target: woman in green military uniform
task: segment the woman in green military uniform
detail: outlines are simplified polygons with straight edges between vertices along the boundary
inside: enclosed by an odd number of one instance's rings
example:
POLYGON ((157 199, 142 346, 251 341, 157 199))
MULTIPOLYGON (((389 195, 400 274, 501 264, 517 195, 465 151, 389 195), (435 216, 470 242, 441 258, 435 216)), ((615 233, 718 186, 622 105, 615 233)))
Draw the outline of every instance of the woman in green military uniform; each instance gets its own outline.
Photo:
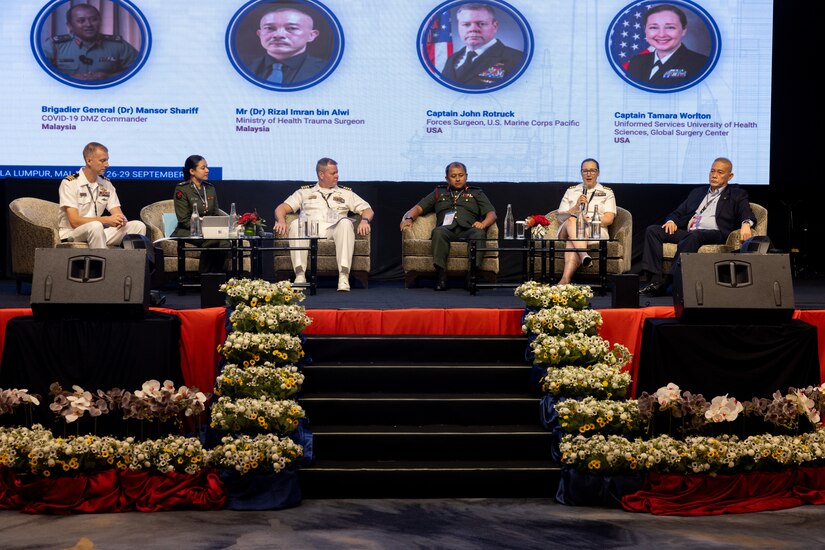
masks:
MULTIPOLYGON (((183 169, 184 176, 189 178, 176 185, 173 201, 178 224, 171 236, 176 237, 183 237, 190 236, 190 223, 193 210, 197 209, 200 216, 213 216, 225 214, 220 210, 214 185, 207 181, 209 171, 206 160, 201 155, 191 155, 186 159, 183 169)), ((210 250, 201 252, 200 256, 199 269, 200 273, 221 273, 226 271, 225 266, 228 256, 228 250, 210 250)), ((206 248, 216 248, 229 249, 229 243, 224 240, 208 239, 200 242, 198 246, 206 248)))

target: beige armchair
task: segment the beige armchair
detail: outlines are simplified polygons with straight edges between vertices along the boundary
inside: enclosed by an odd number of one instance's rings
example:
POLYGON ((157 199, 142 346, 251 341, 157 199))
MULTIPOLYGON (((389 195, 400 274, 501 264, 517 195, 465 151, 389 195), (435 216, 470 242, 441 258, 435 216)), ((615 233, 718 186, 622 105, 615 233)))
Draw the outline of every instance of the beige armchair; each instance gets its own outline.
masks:
MULTIPOLYGON (((152 203, 142 208, 140 212, 140 218, 146 226, 148 238, 153 242, 163 239, 165 235, 163 218, 164 213, 174 213, 174 202, 172 198, 152 203)), ((161 267, 164 274, 176 274, 178 270, 177 257, 177 243, 173 241, 163 241, 157 245, 163 252, 162 263, 156 257, 156 266, 161 267)), ((186 254, 185 261, 185 271, 197 272, 199 265, 199 254, 186 254)))
MULTIPOLYGON (((363 288, 368 288, 368 278, 371 266, 371 242, 370 235, 361 236, 356 233, 355 244, 350 272, 351 276, 359 281, 363 288)), ((318 276, 338 276, 338 268, 334 241, 327 239, 319 239, 318 244, 317 272, 318 276)), ((284 250, 275 250, 273 255, 276 276, 279 280, 292 279, 294 275, 291 259, 287 249, 288 241, 275 241, 275 247, 284 247, 284 250)), ((297 214, 292 213, 287 215, 285 219, 287 226, 297 218, 297 214)), ((357 228, 361 218, 358 214, 353 217, 355 221, 354 227, 357 228)))
MULTIPOLYGON (((725 244, 704 245, 698 249, 698 253, 729 253, 741 248, 740 230, 738 228, 729 234, 725 244)), ((763 206, 751 202, 750 205, 756 219, 756 223, 752 230, 753 236, 767 236, 768 212, 763 206)), ((663 264, 662 268, 664 273, 669 272, 674 257, 677 249, 677 245, 672 243, 663 243, 663 264)))
MULTIPOLYGON (((175 213, 173 200, 169 199, 152 203, 142 208, 140 212, 140 217, 147 229, 147 236, 153 243, 166 236, 163 218, 164 214, 175 213)), ((162 264, 156 257, 156 265, 163 267, 162 271, 167 277, 171 275, 177 276, 178 270, 177 242, 167 240, 155 245, 163 251, 162 264)), ((185 253, 185 271, 195 273, 199 272, 199 261, 200 257, 199 252, 185 253)), ((249 260, 244 258, 244 269, 249 270, 249 260)), ((221 216, 227 214, 219 208, 218 212, 221 216)))
MULTIPOLYGON (((405 275, 405 287, 415 286, 418 278, 422 276, 433 277, 435 273, 435 268, 433 264, 431 234, 436 224, 436 213, 417 216, 410 227, 404 228, 401 235, 402 255, 402 265, 405 275)), ((467 242, 452 242, 450 248, 446 275, 466 277, 469 265, 468 261, 469 247, 467 242)), ((495 283, 499 270, 499 258, 497 252, 485 252, 478 275, 491 282, 495 283)), ((494 223, 487 230, 487 241, 486 246, 495 247, 498 243, 498 226, 494 223)))
MULTIPOLYGON (((631 212, 618 206, 616 214, 613 222, 608 228, 610 240, 607 247, 607 274, 620 274, 630 271, 632 259, 632 241, 633 225, 631 212)), ((582 276, 587 277, 597 277, 599 273, 599 252, 588 252, 593 260, 588 267, 581 266, 576 273, 576 277, 582 276)), ((549 236, 554 236, 558 234, 559 224, 557 217, 557 211, 553 210, 546 216, 550 223, 545 234, 549 236)), ((553 272, 557 275, 561 275, 564 264, 564 253, 557 253, 553 272)), ((540 259, 537 258, 534 266, 536 275, 541 272, 540 259)), ((557 242, 557 248, 565 248, 563 241, 557 242)))
POLYGON ((36 198, 24 197, 13 200, 9 205, 10 247, 12 272, 16 281, 16 291, 20 295, 22 282, 31 282, 34 268, 34 251, 38 248, 88 248, 87 243, 77 242, 61 243, 58 231, 59 204, 36 198))

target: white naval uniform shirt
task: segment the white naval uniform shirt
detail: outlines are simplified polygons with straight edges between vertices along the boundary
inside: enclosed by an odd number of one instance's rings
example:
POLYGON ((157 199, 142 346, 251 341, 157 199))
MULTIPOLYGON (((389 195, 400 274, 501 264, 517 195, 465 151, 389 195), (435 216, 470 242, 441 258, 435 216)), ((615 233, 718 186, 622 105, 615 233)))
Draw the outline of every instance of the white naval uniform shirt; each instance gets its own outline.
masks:
MULTIPOLYGON (((592 217, 596 205, 598 206, 600 215, 602 215, 606 212, 616 213, 616 204, 613 190, 598 183, 597 183, 593 190, 588 191, 587 197, 590 198, 587 209, 587 216, 588 222, 592 217)), ((582 194, 583 188, 583 184, 578 184, 568 188, 565 193, 558 209, 557 218, 560 222, 564 222, 569 216, 568 212, 578 200, 582 194)), ((608 239, 609 235, 607 227, 601 226, 601 238, 608 239)))
POLYGON ((65 210, 67 207, 76 208, 80 217, 96 217, 121 206, 113 184, 107 178, 100 176, 93 182, 88 182, 83 169, 79 169, 77 175, 73 174, 62 180, 59 189, 59 201, 60 209, 58 219, 59 235, 61 239, 67 238, 73 230, 65 210))
POLYGON ((332 227, 341 219, 346 218, 349 212, 362 213, 365 209, 370 208, 369 204, 350 189, 339 185, 329 189, 322 188, 318 183, 313 186, 306 186, 297 190, 284 201, 296 213, 303 210, 310 221, 319 221, 319 235, 325 235, 328 228, 332 227))

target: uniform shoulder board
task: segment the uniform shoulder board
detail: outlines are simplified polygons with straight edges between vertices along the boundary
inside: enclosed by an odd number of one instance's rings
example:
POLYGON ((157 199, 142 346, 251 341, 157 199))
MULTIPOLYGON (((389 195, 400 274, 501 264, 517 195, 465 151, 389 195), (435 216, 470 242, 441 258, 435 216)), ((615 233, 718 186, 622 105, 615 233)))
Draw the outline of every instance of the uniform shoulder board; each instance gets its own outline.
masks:
POLYGON ((344 186, 338 185, 338 188, 343 189, 341 190, 351 191, 351 188, 344 186))
POLYGON ((103 175, 101 175, 100 178, 108 182, 110 182, 110 179, 103 175))
POLYGON ((315 186, 313 185, 304 185, 303 187, 302 185, 300 189, 310 189, 315 186))
POLYGON ((568 189, 573 189, 578 187, 579 189, 581 186, 581 184, 576 184, 569 186, 568 189))
POLYGON ((123 40, 121 36, 120 35, 116 35, 100 34, 101 39, 106 41, 115 42, 122 42, 123 40))
POLYGON ((73 181, 73 180, 78 178, 79 176, 79 172, 77 172, 67 176, 66 177, 65 179, 68 181, 73 181))
POLYGON ((611 191, 613 190, 609 187, 604 185, 602 185, 602 188, 605 190, 611 191))
POLYGON ((51 38, 52 42, 57 43, 63 43, 72 40, 72 36, 69 34, 61 34, 59 35, 53 35, 51 38))

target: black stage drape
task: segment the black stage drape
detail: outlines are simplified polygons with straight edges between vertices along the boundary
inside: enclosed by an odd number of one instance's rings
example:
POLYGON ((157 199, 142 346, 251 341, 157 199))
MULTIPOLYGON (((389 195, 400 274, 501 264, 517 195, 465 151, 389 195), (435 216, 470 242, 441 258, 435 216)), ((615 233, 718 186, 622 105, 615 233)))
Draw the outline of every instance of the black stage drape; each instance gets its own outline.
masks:
POLYGON ((677 384, 681 390, 703 395, 709 402, 715 396, 728 394, 742 402, 754 397, 769 397, 778 389, 785 395, 789 387, 802 388, 819 383, 817 328, 798 320, 776 325, 698 325, 686 324, 674 319, 648 319, 644 323, 638 376, 637 395, 644 391, 651 393, 671 382, 677 384))
POLYGON ((94 393, 99 389, 107 391, 115 387, 133 392, 141 388, 144 382, 152 379, 173 381, 176 387, 183 383, 179 347, 181 328, 179 317, 150 311, 144 319, 42 319, 31 317, 15 317, 8 322, 0 372, 0 387, 26 389, 43 397, 35 419, 47 425, 52 424, 47 405, 53 400, 49 395, 49 386, 54 382, 59 382, 65 390, 71 391, 72 384, 94 393))

